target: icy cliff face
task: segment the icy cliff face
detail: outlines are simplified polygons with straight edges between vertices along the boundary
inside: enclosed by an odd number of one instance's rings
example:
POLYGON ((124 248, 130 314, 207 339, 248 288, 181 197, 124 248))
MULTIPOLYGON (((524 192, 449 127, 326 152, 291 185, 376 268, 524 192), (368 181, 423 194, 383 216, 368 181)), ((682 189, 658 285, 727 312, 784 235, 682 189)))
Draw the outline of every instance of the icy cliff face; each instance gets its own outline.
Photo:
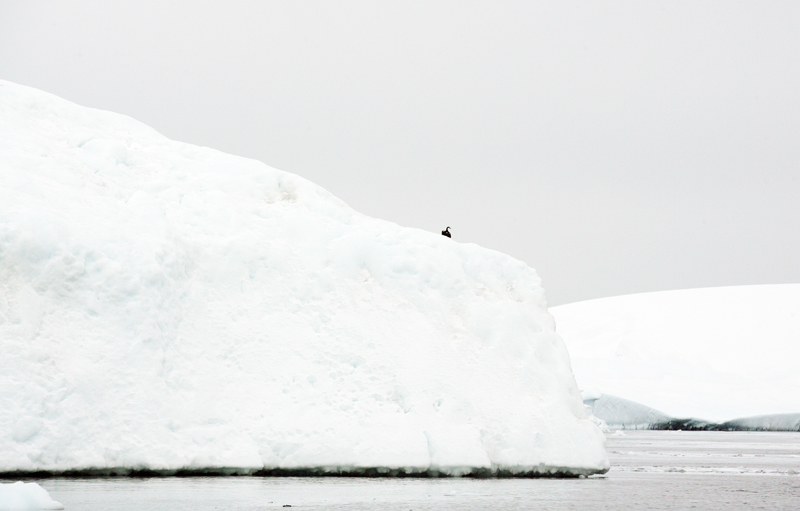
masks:
POLYGON ((608 469, 602 434, 586 417, 563 341, 555 334, 537 274, 522 263, 497 252, 360 215, 311 182, 253 161, 170 140, 127 117, 81 107, 33 89, 0 81, 0 457, 0 471, 122 469, 178 470, 228 467, 240 472, 279 469, 439 471, 456 475, 472 471, 592 473, 608 469))

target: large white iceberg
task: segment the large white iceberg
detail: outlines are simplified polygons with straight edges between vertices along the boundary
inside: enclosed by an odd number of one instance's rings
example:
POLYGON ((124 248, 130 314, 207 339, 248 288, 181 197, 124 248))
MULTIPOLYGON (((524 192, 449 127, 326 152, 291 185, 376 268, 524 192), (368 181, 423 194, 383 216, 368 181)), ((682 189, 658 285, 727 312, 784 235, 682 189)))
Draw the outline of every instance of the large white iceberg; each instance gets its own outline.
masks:
MULTIPOLYGON (((568 344, 573 368, 579 385, 624 398, 657 409, 671 417, 694 418, 719 422, 749 416, 800 413, 800 284, 779 284, 692 289, 638 294, 590 300, 551 308, 560 334, 568 344)), ((634 419, 633 408, 617 408, 611 421, 622 421, 626 411, 629 422, 634 419)))
POLYGON ((536 271, 504 254, 361 215, 316 185, 261 163, 170 140, 128 117, 78 106, 40 91, 0 81, 0 473, 34 471, 104 473, 217 469, 241 473, 304 470, 357 473, 591 474, 609 469, 602 432, 586 417, 563 341, 555 333, 536 271))

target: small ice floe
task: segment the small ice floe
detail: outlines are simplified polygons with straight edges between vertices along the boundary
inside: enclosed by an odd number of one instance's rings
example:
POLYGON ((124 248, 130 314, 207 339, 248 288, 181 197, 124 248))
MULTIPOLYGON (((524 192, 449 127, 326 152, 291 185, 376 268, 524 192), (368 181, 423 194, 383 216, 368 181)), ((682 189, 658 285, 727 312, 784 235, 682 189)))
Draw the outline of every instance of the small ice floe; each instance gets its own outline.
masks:
POLYGON ((64 506, 51 498, 46 490, 36 483, 25 483, 19 480, 18 482, 6 484, 0 482, 0 511, 22 511, 45 510, 59 510, 64 509, 64 506))
POLYGON ((627 435, 621 430, 617 430, 610 436, 618 437, 622 437, 627 435))

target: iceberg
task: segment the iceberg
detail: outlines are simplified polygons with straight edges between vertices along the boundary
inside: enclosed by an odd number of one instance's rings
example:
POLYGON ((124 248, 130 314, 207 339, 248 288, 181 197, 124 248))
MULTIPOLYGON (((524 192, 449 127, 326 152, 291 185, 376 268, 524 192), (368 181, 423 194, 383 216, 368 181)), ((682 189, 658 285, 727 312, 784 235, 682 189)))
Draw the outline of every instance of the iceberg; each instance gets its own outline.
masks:
MULTIPOLYGON (((552 307, 550 311, 556 319, 558 331, 568 345, 573 369, 580 388, 593 388, 609 398, 595 402, 595 415, 609 422, 645 425, 664 421, 664 417, 689 417, 694 427, 716 427, 736 418, 800 413, 800 376, 796 361, 800 359, 800 284, 776 284, 678 290, 611 297, 552 307)), ((792 420, 778 418, 754 423, 790 429, 792 420)))
POLYGON ((310 181, 251 160, 171 140, 129 117, 79 106, 35 89, 0 80, 0 473, 38 473, 99 475, 212 473, 229 474, 474 475, 498 476, 587 475, 609 470, 603 434, 585 413, 564 343, 555 331, 537 272, 521 262, 492 250, 364 216, 310 181))
POLYGON ((20 481, 13 483, 0 483, 0 511, 27 511, 50 510, 60 510, 65 508, 62 504, 52 499, 46 490, 36 483, 26 483, 20 481))

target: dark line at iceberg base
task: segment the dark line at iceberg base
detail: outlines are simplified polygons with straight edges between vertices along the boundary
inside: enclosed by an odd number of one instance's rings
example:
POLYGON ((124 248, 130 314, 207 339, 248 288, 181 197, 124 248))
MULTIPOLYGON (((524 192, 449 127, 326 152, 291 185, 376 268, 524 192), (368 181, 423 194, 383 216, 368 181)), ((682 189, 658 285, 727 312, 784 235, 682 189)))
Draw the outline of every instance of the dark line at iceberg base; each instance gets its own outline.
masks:
POLYGON ((278 468, 262 469, 227 467, 169 469, 123 468, 92 468, 58 471, 39 470, 33 471, 10 471, 0 472, 0 479, 13 479, 18 480, 52 478, 111 478, 116 477, 139 478, 190 477, 233 477, 238 476, 261 477, 346 477, 369 478, 469 478, 481 479, 564 478, 582 478, 606 473, 608 469, 601 470, 576 468, 540 466, 526 469, 503 469, 469 468, 450 472, 435 469, 417 470, 405 468, 371 467, 322 467, 283 469, 278 468))

